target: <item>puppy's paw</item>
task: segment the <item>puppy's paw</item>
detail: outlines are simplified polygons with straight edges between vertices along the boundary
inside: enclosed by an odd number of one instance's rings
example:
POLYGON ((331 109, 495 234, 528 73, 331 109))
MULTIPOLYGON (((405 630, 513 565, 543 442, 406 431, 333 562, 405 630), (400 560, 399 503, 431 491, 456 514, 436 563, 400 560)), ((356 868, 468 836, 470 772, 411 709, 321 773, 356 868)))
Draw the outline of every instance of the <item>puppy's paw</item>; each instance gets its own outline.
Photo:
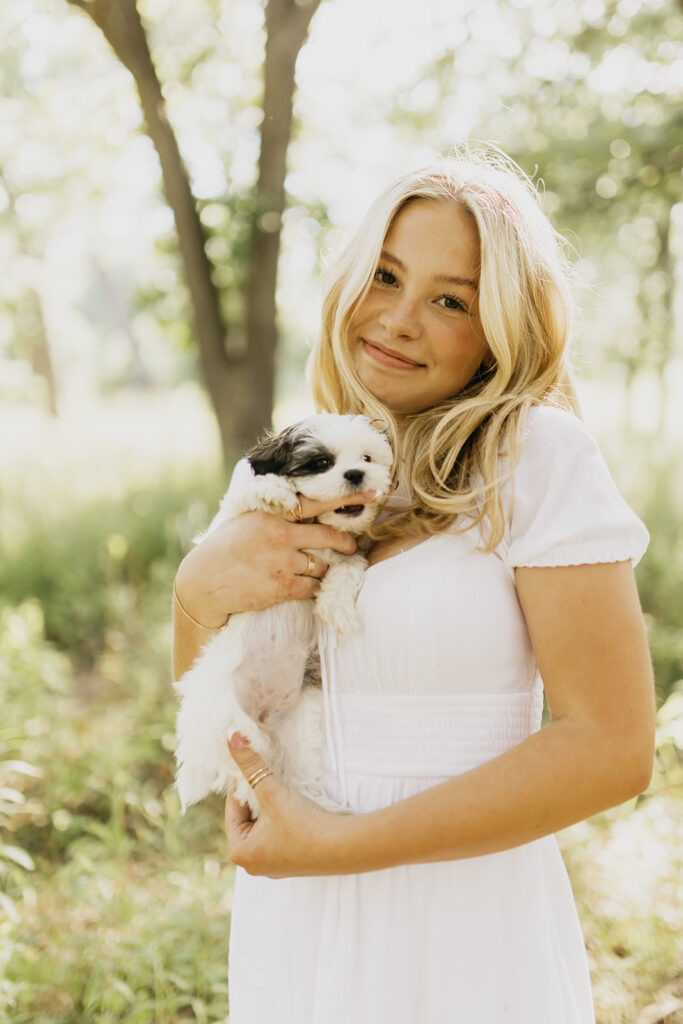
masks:
POLYGON ((267 511, 279 514, 294 511, 297 507, 297 497, 291 486, 278 476, 274 474, 267 474, 253 478, 250 482, 248 488, 230 497, 227 510, 231 518, 252 511, 267 511))
POLYGON ((260 806, 253 789, 248 784, 245 778, 242 776, 236 780, 232 780, 228 783, 219 787, 216 787, 217 791, 226 796, 228 792, 232 792, 233 797, 242 805, 248 807, 251 819, 256 820, 260 812, 260 806))
POLYGON ((259 502, 262 509, 266 510, 270 509, 277 512, 289 512, 297 508, 297 496, 291 485, 275 474, 267 474, 257 479, 257 487, 255 497, 259 502))
POLYGON ((322 591, 316 600, 315 611, 320 621, 341 636, 348 636, 358 631, 359 625, 359 619, 355 601, 344 600, 337 595, 322 591))

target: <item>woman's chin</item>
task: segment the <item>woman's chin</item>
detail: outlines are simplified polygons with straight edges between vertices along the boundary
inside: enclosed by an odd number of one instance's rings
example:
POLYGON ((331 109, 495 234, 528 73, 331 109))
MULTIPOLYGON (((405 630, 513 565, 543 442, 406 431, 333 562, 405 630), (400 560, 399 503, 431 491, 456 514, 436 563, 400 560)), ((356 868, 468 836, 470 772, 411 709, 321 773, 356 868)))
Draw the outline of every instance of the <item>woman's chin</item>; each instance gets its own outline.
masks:
POLYGON ((420 403, 409 383, 391 379, 391 375, 373 362, 360 351, 354 361, 354 368, 358 379, 368 392, 394 416, 398 417, 425 410, 428 406, 420 403))
POLYGON ((421 411, 413 396, 403 393, 380 375, 371 373, 358 373, 358 377, 361 383, 373 397, 395 416, 403 415, 413 412, 421 411))
POLYGON ((388 388, 379 388, 369 387, 367 383, 365 385, 376 400, 382 404, 395 418, 400 418, 415 413, 423 412, 428 406, 420 404, 414 396, 398 395, 388 388))

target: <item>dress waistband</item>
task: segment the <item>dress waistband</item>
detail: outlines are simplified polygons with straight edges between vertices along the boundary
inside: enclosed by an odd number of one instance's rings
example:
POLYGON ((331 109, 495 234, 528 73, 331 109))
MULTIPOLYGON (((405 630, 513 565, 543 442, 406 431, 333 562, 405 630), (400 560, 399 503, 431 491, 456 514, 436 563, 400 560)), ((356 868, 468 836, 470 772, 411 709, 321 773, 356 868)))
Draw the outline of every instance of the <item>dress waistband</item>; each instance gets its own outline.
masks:
MULTIPOLYGON (((538 684, 529 692, 435 696, 407 696, 337 692, 335 697, 338 737, 342 750, 344 771, 351 774, 433 777, 450 776, 464 772, 501 754, 519 743, 540 727, 543 703, 542 687, 538 684)), ((335 770, 329 762, 330 754, 326 746, 325 768, 335 770)))

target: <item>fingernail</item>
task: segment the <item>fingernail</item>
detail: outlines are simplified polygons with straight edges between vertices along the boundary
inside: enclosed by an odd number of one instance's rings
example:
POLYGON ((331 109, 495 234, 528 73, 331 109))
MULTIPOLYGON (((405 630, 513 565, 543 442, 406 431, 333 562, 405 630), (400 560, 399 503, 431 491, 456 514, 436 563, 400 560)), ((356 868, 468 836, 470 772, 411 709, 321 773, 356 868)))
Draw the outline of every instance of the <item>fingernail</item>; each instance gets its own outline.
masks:
POLYGON ((239 732, 235 732, 230 738, 230 746, 238 749, 242 749, 249 745, 244 736, 242 736, 239 732))

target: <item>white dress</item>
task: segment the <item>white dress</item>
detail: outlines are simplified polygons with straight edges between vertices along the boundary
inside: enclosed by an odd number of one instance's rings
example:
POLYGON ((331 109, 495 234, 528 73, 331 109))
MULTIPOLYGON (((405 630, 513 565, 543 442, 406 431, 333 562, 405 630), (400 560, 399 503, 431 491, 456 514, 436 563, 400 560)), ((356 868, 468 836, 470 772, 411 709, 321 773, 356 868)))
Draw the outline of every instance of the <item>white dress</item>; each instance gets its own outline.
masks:
MULTIPOLYGON (((361 632, 338 643, 323 630, 320 635, 326 715, 325 786, 332 797, 347 801, 356 812, 369 812, 410 796, 504 753, 540 727, 544 692, 515 588, 514 567, 639 560, 648 544, 648 532, 620 495, 595 443, 578 419, 560 410, 543 406, 530 411, 520 460, 514 476, 514 504, 503 541, 492 554, 476 551, 478 532, 439 535, 367 569, 359 601, 361 632)), ((229 975, 231 1024, 592 1024, 595 1019, 583 940, 568 877, 553 835, 510 850, 462 860, 404 866, 355 875, 274 880, 251 876, 237 868, 231 927, 229 975)))

